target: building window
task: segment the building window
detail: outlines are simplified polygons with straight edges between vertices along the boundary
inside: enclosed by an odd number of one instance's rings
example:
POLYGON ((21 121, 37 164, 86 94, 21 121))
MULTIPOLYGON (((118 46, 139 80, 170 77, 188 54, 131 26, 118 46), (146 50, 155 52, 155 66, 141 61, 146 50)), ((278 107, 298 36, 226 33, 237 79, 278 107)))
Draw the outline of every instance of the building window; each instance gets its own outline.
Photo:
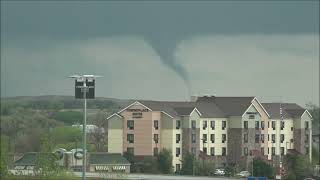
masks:
POLYGON ((222 147, 222 156, 226 156, 226 147, 222 147))
POLYGON ((215 121, 211 121, 210 124, 212 130, 216 129, 215 128, 215 121))
POLYGON ((179 157, 180 153, 180 148, 176 148, 176 157, 179 157))
POLYGON ((275 134, 272 134, 272 143, 275 143, 275 134))
POLYGON ((129 130, 133 130, 134 128, 134 121, 132 120, 128 120, 127 123, 127 127, 129 130))
POLYGON ((247 156, 248 154, 248 148, 246 147, 244 147, 244 155, 247 156))
POLYGON ((268 128, 270 128, 270 124, 268 120, 268 128))
POLYGON ((192 134, 192 143, 196 143, 196 134, 192 134))
POLYGON ((244 121, 244 129, 248 129, 248 121, 244 121))
POLYGON ((309 122, 307 121, 305 121, 305 129, 308 129, 309 127, 309 122))
POLYGON ((246 134, 248 133, 244 134, 244 143, 248 143, 248 134, 246 134))
POLYGON ((295 130, 293 129, 295 128, 291 127, 291 131, 295 130))
POLYGON ((226 139, 226 134, 222 134, 222 143, 225 143, 226 139))
POLYGON ((154 127, 157 131, 159 127, 159 125, 158 120, 155 120, 154 123, 154 127))
POLYGON ((127 149, 127 153, 131 153, 130 154, 134 155, 134 148, 132 147, 128 147, 127 149))
POLYGON ((264 155, 264 148, 262 146, 261 150, 261 154, 264 155))
POLYGON ((255 115, 251 114, 249 115, 249 119, 255 119, 255 115))
POLYGON ((281 149, 281 155, 284 155, 284 147, 279 148, 281 149))
POLYGON ((275 147, 272 147, 272 155, 275 155, 275 147))
POLYGON ((270 136, 268 133, 268 141, 270 141, 269 135, 270 136))
POLYGON ((210 150, 210 155, 213 156, 215 155, 215 151, 214 147, 211 147, 210 150))
POLYGON ((281 130, 283 130, 285 126, 285 122, 283 121, 280 122, 281 126, 281 130))
POLYGON ((272 121, 272 129, 275 130, 275 121, 272 121))
POLYGON ((261 134, 261 142, 264 143, 264 134, 261 134))
POLYGON ((222 130, 225 130, 226 126, 226 121, 222 121, 222 130))
POLYGON ((204 131, 207 127, 207 121, 203 121, 203 129, 204 131))
POLYGON ((192 154, 196 155, 194 154, 196 154, 196 149, 197 148, 193 147, 191 149, 192 154))
POLYGON ((207 154, 207 148, 205 147, 203 147, 203 153, 207 154))
POLYGON ((261 121, 261 129, 264 130, 265 124, 265 122, 263 121, 261 121))
POLYGON ((180 137, 181 135, 180 134, 176 134, 176 143, 179 143, 180 141, 180 137))
POLYGON ((259 121, 255 121, 255 129, 258 130, 259 130, 259 121))
POLYGON ((292 139, 290 139, 290 142, 293 143, 295 141, 292 139))
POLYGON ((130 143, 134 143, 134 134, 127 134, 127 141, 130 143))
POLYGON ((268 153, 269 155, 270 153, 270 148, 267 149, 268 153))
POLYGON ((154 134, 154 142, 157 143, 158 143, 159 139, 159 135, 158 134, 154 134))
POLYGON ((255 134, 255 143, 259 143, 260 135, 259 134, 255 134))
POLYGON ((158 148, 156 146, 154 149, 153 147, 153 152, 154 156, 157 156, 158 154, 158 148))
POLYGON ((202 137, 203 143, 207 143, 207 134, 203 134, 203 139, 202 137))
POLYGON ((180 129, 181 125, 181 121, 179 120, 177 120, 176 123, 176 129, 180 129))
POLYGON ((180 172, 181 168, 181 165, 180 164, 176 164, 176 172, 180 172))
POLYGON ((285 138, 284 134, 280 134, 280 139, 281 143, 283 143, 285 139, 285 138))
POLYGON ((196 121, 194 120, 192 120, 191 124, 192 122, 192 129, 196 129, 196 121))
POLYGON ((210 137, 211 142, 214 143, 215 141, 215 134, 211 134, 210 137))

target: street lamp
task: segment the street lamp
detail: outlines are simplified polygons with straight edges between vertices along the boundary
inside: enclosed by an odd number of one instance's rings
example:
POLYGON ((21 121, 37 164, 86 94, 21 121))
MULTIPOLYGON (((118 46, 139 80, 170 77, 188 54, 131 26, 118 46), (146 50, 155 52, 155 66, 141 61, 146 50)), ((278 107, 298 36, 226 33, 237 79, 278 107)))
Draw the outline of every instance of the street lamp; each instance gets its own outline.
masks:
POLYGON ((86 131, 86 113, 87 99, 94 99, 95 97, 95 78, 100 77, 102 76, 90 75, 71 75, 73 76, 69 76, 69 78, 74 78, 75 80, 75 98, 78 99, 84 99, 84 112, 83 131, 83 160, 82 175, 82 179, 85 180, 86 178, 86 131))

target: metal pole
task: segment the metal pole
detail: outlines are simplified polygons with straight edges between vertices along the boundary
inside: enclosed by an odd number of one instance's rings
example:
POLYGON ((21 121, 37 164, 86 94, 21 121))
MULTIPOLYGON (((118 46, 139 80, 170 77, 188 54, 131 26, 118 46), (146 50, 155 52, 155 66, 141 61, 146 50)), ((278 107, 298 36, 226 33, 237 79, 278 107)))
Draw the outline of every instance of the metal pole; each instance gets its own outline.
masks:
POLYGON ((193 155, 193 176, 195 176, 195 155, 193 155))
POLYGON ((84 99, 84 115, 83 132, 83 170, 82 179, 85 180, 86 178, 86 105, 87 107, 86 94, 87 90, 86 83, 86 79, 84 79, 83 87, 84 99))
POLYGON ((205 158, 204 153, 204 142, 205 144, 204 139, 202 139, 203 146, 202 151, 202 157, 203 155, 202 160, 202 170, 204 170, 204 156, 205 158))
POLYGON ((252 172, 252 176, 254 176, 253 167, 253 155, 252 157, 252 167, 251 168, 252 172))

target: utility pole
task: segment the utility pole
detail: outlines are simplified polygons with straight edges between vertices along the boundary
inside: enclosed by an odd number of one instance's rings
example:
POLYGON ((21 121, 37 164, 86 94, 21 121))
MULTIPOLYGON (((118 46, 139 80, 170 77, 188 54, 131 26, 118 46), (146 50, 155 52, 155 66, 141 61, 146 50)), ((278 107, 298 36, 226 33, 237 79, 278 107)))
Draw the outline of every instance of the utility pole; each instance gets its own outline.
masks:
POLYGON ((284 118, 283 117, 283 111, 281 101, 280 104, 279 110, 280 118, 280 125, 278 129, 278 141, 279 147, 278 145, 279 151, 279 168, 280 176, 280 180, 282 179, 282 158, 281 143, 281 127, 283 123, 284 118))
POLYGON ((69 78, 74 78, 75 80, 75 98, 80 99, 84 99, 84 107, 83 112, 84 110, 83 130, 83 158, 82 175, 82 179, 85 180, 86 178, 86 152, 87 154, 86 145, 86 116, 87 102, 87 98, 92 99, 96 98, 95 97, 94 94, 95 86, 95 78, 100 77, 102 76, 88 75, 71 75, 73 76, 69 76, 69 78))
POLYGON ((85 80, 83 84, 83 88, 82 91, 83 89, 84 105, 84 115, 83 132, 83 167, 82 176, 83 180, 87 179, 86 178, 86 152, 87 154, 86 147, 86 113, 87 103, 86 96, 87 90, 88 90, 86 85, 86 81, 85 80))
POLYGON ((202 151, 202 167, 204 170, 204 157, 205 159, 204 151, 204 147, 205 139, 203 138, 201 139, 203 144, 202 151))

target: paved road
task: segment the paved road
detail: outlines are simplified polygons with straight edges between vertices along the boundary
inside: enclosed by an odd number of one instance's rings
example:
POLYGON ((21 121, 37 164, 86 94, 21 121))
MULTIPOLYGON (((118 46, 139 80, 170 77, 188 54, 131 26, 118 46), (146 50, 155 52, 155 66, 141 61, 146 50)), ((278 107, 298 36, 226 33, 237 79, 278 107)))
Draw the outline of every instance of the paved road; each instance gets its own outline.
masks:
MULTIPOLYGON (((193 176, 184 176, 166 175, 162 175, 142 174, 123 174, 119 175, 113 174, 101 174, 97 173, 87 172, 86 175, 88 177, 106 177, 114 179, 123 179, 142 180, 185 180, 227 180, 225 179, 232 180, 236 180, 235 178, 219 177, 213 177, 193 176)), ((75 175, 81 177, 81 172, 75 172, 75 175)))

